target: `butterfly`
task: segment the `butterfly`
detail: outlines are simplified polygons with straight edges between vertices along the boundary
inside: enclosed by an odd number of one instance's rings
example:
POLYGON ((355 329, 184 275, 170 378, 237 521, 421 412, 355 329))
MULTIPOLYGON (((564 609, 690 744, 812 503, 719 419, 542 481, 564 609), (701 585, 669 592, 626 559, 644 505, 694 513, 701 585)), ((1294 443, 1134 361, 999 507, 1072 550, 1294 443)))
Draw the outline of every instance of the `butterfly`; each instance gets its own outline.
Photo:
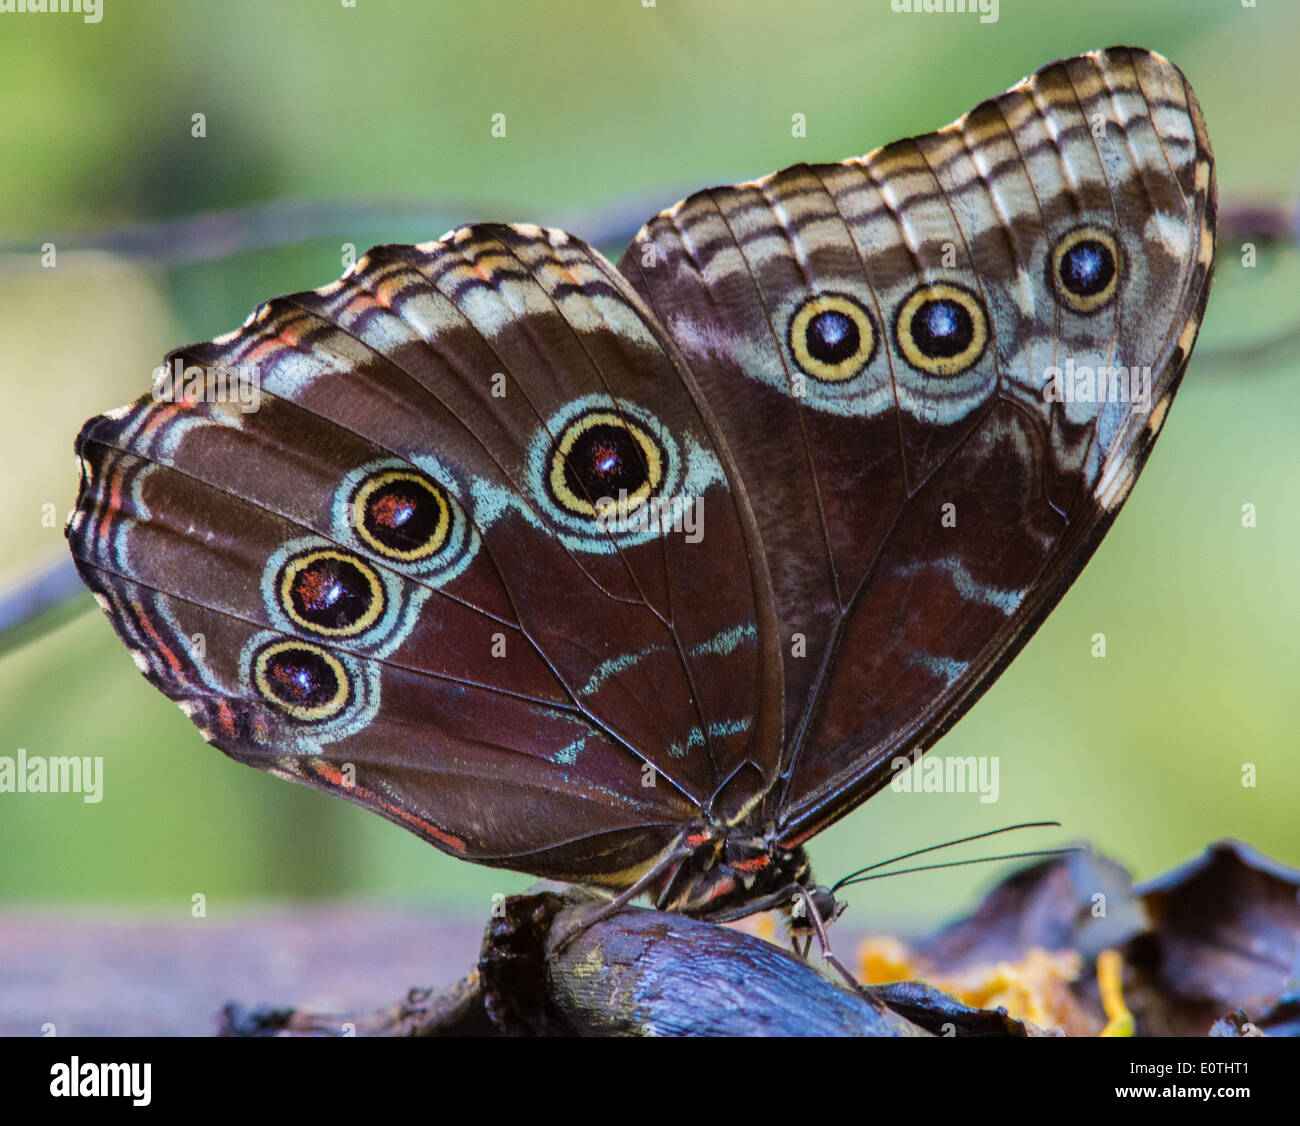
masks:
POLYGON ((805 842, 883 787, 899 766, 945 733, 1017 654, 1084 565, 1125 501, 1163 423, 1196 339, 1213 271, 1216 196, 1211 151, 1199 105, 1181 71, 1153 52, 1121 47, 1052 63, 945 128, 836 164, 799 164, 753 182, 701 191, 648 221, 616 266, 575 236, 530 225, 474 224, 426 244, 375 246, 334 284, 263 303, 236 332, 173 352, 152 394, 86 423, 76 441, 81 491, 66 533, 78 567, 144 674, 231 758, 366 806, 458 858, 608 890, 620 902, 647 891, 657 907, 720 922, 784 904, 813 884, 805 842))

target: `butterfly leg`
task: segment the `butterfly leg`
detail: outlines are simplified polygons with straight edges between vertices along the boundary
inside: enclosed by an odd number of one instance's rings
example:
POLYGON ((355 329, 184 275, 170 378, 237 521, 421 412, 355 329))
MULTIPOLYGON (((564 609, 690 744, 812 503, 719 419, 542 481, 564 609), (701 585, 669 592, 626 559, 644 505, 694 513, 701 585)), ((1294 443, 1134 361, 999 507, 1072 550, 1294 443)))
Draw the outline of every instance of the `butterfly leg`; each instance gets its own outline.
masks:
POLYGON ((808 889, 797 883, 794 887, 794 893, 803 908, 804 916, 812 928, 813 934, 809 935, 802 956, 806 958, 813 936, 817 938, 822 955, 827 964, 833 967, 853 991, 875 1006, 882 1007, 880 1002, 863 987, 832 951, 824 922, 808 889))
POLYGON ((655 865, 638 880, 588 916, 584 918, 558 939, 550 949, 549 956, 554 957, 559 955, 578 937, 593 925, 617 913, 653 885, 665 872, 691 854, 693 850, 679 848, 655 865))

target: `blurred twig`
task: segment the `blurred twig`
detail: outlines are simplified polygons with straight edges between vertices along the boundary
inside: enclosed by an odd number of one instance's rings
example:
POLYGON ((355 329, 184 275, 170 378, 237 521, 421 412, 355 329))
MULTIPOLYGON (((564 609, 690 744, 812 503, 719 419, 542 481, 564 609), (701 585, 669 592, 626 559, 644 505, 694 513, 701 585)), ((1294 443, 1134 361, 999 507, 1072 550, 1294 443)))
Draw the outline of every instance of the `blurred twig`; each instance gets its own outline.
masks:
POLYGON ((625 245, 647 219, 686 193, 671 190, 622 199, 606 205, 539 219, 520 206, 491 201, 372 199, 325 201, 284 199, 175 219, 136 223, 90 231, 33 235, 30 239, 0 243, 0 274, 31 274, 41 269, 40 248, 47 241, 57 246, 60 269, 85 270, 104 263, 105 255, 153 266, 172 267, 222 259, 240 254, 338 236, 359 245, 369 239, 391 238, 395 230, 418 229, 421 239, 435 239, 448 229, 473 221, 536 221, 568 230, 600 248, 625 245))
POLYGON ((0 656, 18 648, 46 633, 92 605, 80 580, 71 558, 65 554, 44 562, 39 568, 10 588, 0 593, 0 656))
MULTIPOLYGON (((1218 240, 1221 258, 1225 247, 1250 243, 1255 245, 1257 253, 1266 256, 1300 248, 1300 208, 1273 201, 1240 199, 1232 201, 1220 208, 1218 220, 1218 240)), ((1280 331, 1251 343, 1237 343, 1206 348, 1200 353, 1203 360, 1224 371, 1263 366, 1300 349, 1300 321, 1280 331)))

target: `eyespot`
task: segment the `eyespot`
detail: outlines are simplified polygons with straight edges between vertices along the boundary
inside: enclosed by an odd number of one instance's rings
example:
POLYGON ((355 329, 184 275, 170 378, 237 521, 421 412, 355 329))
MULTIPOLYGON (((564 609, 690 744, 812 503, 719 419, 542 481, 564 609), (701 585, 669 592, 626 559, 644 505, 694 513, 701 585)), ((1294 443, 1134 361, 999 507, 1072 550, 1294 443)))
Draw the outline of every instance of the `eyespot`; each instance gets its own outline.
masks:
POLYGON ((840 294, 826 294, 812 297, 798 308, 791 320, 789 328, 789 345, 796 362, 805 373, 822 381, 841 382, 856 377, 870 362, 876 350, 876 334, 869 313, 854 300, 840 294))
POLYGON ((612 411, 598 410, 582 414, 568 425, 554 444, 548 460, 547 486, 553 500, 569 511, 584 516, 622 515, 637 507, 657 491, 662 482, 666 457, 662 448, 645 428, 612 411))
POLYGON ((351 497, 350 506, 352 526, 362 543, 384 557, 404 563, 416 563, 432 557, 447 543, 452 523, 451 503, 442 487, 424 475, 412 470, 389 469, 376 473, 362 481, 351 497))
POLYGON ((895 321, 895 338, 899 350, 910 365, 922 373, 948 377, 958 375, 974 366, 983 354, 988 338, 987 318, 980 302, 970 290, 950 283, 934 283, 920 286, 909 295, 900 308, 895 321))
POLYGON ((462 486, 455 474, 431 453, 412 454, 410 461, 391 457, 362 464, 349 471, 338 484, 331 505, 330 545, 307 538, 286 546, 282 560, 297 552, 334 545, 361 560, 373 560, 382 577, 390 605, 403 602, 407 589, 393 571, 418 579, 422 586, 436 589, 460 576, 475 558, 481 542, 461 503, 462 486))
POLYGON ((348 706, 353 694, 352 682, 341 660, 323 648, 298 641, 289 640, 270 643, 258 650, 252 663, 252 680, 258 691, 268 702, 292 718, 307 723, 325 722, 338 716, 348 706))
POLYGON ((1109 232, 1093 226, 1081 226, 1066 234, 1054 247, 1049 262, 1050 281, 1059 300, 1065 307, 1085 315, 1095 312, 1110 302, 1118 290, 1122 269, 1122 256, 1117 242, 1109 232))
POLYGON ((293 623, 311 632, 330 637, 350 637, 368 630, 383 614, 385 607, 384 587, 375 569, 361 559, 333 549, 316 549, 291 557, 282 567, 276 579, 275 586, 280 606, 293 623))

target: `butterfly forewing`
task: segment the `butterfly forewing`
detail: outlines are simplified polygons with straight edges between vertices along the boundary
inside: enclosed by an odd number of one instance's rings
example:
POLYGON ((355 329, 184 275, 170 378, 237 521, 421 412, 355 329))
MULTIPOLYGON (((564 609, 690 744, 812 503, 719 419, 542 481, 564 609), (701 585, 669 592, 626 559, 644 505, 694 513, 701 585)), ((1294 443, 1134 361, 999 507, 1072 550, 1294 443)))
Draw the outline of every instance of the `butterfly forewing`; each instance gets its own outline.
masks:
POLYGON ((805 839, 885 784, 895 757, 932 744, 1019 650, 1083 564, 1119 507, 1151 447, 1191 348, 1208 291, 1213 249, 1214 194, 1210 150, 1199 108, 1179 70, 1149 52, 1120 48, 1053 64, 946 128, 837 165, 797 166, 754 183, 703 191, 652 220, 634 240, 620 266, 681 346, 726 436, 754 505, 773 582, 784 654, 786 734, 783 780, 767 805, 787 844, 805 839), (1075 384, 1076 376, 1122 370, 1108 386, 1075 384))

